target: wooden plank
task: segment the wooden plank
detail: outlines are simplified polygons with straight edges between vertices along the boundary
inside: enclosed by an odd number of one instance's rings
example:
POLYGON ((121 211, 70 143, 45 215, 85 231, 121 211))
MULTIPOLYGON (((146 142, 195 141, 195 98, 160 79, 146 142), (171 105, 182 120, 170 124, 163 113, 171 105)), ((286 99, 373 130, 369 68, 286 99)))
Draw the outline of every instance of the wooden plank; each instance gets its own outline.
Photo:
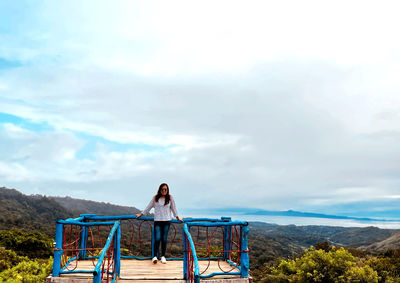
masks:
MULTIPOLYGON (((151 260, 121 259, 121 263, 120 280, 126 279, 137 280, 155 280, 159 279, 168 280, 177 280, 179 281, 183 279, 183 260, 173 260, 167 261, 167 265, 160 262, 153 264, 151 260)), ((199 269, 201 275, 207 275, 212 273, 228 271, 237 273, 238 269, 234 268, 226 262, 222 261, 199 261, 199 269)), ((69 266, 70 270, 76 267, 75 270, 94 270, 94 264, 92 260, 84 260, 76 262, 71 262, 69 266)), ((80 274, 63 274, 60 278, 66 277, 71 278, 84 278, 88 279, 93 277, 92 273, 80 274)), ((240 276, 234 276, 226 274, 227 275, 219 275, 212 278, 217 279, 226 278, 231 279, 236 278, 240 278, 240 276)))
POLYGON ((234 278, 232 279, 204 279, 200 280, 201 282, 208 283, 248 283, 252 282, 248 279, 250 278, 234 278))
POLYGON ((93 279, 91 278, 73 277, 74 278, 68 277, 56 277, 48 276, 46 279, 46 283, 85 283, 93 283, 93 279))
MULTIPOLYGON (((186 280, 182 280, 166 279, 161 279, 155 280, 152 279, 148 280, 143 280, 140 282, 147 283, 186 283, 186 280)), ((122 283, 126 283, 137 282, 139 281, 136 279, 120 279, 116 282, 122 283)), ((225 283, 223 282, 218 282, 221 283, 225 283)))

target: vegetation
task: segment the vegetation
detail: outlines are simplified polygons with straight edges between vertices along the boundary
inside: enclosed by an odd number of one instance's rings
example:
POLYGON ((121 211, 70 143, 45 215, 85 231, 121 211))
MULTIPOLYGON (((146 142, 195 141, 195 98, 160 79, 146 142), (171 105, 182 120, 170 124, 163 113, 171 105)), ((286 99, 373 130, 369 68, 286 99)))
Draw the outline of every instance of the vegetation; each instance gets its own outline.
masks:
POLYGON ((0 272, 1 272, 7 269, 10 269, 15 266, 19 263, 29 259, 26 257, 18 256, 14 251, 5 249, 4 247, 0 247, 0 272))
POLYGON ((1 246, 9 250, 12 250, 21 256, 26 256, 30 258, 49 258, 53 253, 52 244, 54 240, 39 232, 25 232, 15 229, 11 230, 0 230, 0 246, 1 246))
POLYGON ((53 260, 52 257, 48 259, 38 259, 28 260, 30 259, 23 260, 16 265, 11 268, 7 269, 0 273, 0 282, 7 282, 11 283, 14 282, 35 283, 40 282, 44 282, 47 276, 51 273, 53 260))
POLYGON ((44 196, 27 196, 13 189, 9 189, 2 187, 0 190, 0 229, 8 229, 17 228, 26 231, 39 231, 53 238, 55 230, 55 223, 56 219, 65 219, 71 217, 74 213, 60 205, 55 201, 44 196))
POLYGON ((356 249, 350 249, 331 247, 326 242, 317 244, 316 247, 312 247, 294 259, 283 259, 279 261, 266 263, 260 268, 253 270, 253 275, 256 282, 354 282, 363 282, 367 283, 372 282, 400 282, 400 250, 396 250, 375 256, 366 253, 356 249))
POLYGON ((25 232, 13 229, 13 230, 6 231, 8 230, 0 231, 0 282, 44 282, 46 277, 51 273, 52 265, 52 256, 51 239, 39 232, 25 232))

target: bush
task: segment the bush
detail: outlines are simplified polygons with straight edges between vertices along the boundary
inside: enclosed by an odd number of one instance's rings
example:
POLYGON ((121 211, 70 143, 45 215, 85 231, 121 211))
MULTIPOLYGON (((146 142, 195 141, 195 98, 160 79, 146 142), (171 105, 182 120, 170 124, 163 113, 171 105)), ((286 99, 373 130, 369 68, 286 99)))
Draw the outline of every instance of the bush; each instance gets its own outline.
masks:
POLYGON ((351 268, 347 271, 346 272, 345 276, 346 280, 345 282, 349 282, 368 283, 378 283, 378 276, 377 272, 373 270, 370 266, 366 265, 362 267, 358 267, 356 266, 351 268))
POLYGON ((15 266, 0 273, 0 282, 6 282, 10 283, 15 282, 15 283, 19 282, 30 283, 44 282, 47 276, 51 273, 53 260, 54 259, 50 258, 45 260, 44 259, 26 260, 19 263, 15 266))
POLYGON ((26 257, 22 257, 17 255, 14 251, 8 250, 2 247, 0 247, 0 272, 4 271, 5 269, 9 269, 21 262, 29 259, 26 257))
POLYGON ((366 265, 367 264, 376 271, 379 277, 379 282, 400 282, 400 258, 398 257, 385 257, 379 256, 381 257, 373 257, 366 261, 366 265))
POLYGON ((343 248, 338 249, 334 248, 328 251, 322 250, 323 249, 317 250, 312 247, 308 250, 300 257, 296 259, 287 261, 283 260, 279 265, 271 270, 271 275, 265 277, 262 281, 267 282, 273 282, 274 280, 277 282, 334 282, 378 282, 378 277, 377 272, 367 265, 361 266, 357 266, 355 257, 349 252, 343 248))

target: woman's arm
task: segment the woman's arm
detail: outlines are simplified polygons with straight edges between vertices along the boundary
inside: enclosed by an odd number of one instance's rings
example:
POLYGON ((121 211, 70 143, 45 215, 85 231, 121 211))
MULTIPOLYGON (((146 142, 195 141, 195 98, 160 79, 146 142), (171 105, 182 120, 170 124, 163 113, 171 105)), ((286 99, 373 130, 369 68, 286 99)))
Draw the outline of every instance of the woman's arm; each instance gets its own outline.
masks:
POLYGON ((155 197, 153 197, 145 209, 145 210, 140 213, 136 214, 136 217, 139 218, 140 216, 148 214, 153 207, 154 207, 155 201, 155 197))
POLYGON ((183 222, 183 220, 178 216, 178 212, 177 211, 175 202, 172 196, 170 196, 171 208, 172 214, 173 212, 174 217, 176 217, 176 219, 183 222))

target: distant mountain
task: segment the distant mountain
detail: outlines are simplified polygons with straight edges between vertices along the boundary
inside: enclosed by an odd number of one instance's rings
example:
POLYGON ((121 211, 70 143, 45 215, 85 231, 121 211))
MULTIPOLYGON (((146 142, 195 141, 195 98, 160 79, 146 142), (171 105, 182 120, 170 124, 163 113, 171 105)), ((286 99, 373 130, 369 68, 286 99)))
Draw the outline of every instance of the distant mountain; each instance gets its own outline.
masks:
POLYGON ((387 220, 381 219, 354 217, 346 216, 330 215, 318 213, 314 213, 295 211, 293 210, 281 211, 256 210, 258 211, 248 212, 244 214, 247 215, 259 215, 280 216, 302 217, 324 218, 335 219, 341 219, 365 221, 389 221, 387 220))
POLYGON ((52 237, 54 236, 55 224, 56 219, 63 219, 71 217, 74 213, 70 210, 62 206, 54 200, 44 196, 39 195, 29 196, 25 195, 14 189, 9 189, 4 187, 0 187, 0 229, 5 229, 18 228, 27 231, 31 231, 35 230, 40 231, 52 237))
POLYGON ((395 234, 399 230, 387 229, 382 229, 375 227, 367 227, 363 228, 353 228, 333 235, 328 239, 333 243, 339 243, 344 246, 359 247, 372 244, 373 243, 381 241, 395 234))
MULTIPOLYGON (((227 207, 223 208, 209 209, 208 212, 210 214, 214 214, 218 215, 220 214, 229 215, 233 214, 238 215, 252 215, 273 216, 296 217, 305 217, 316 218, 333 219, 350 220, 365 221, 372 221, 389 222, 394 221, 398 222, 400 220, 391 220, 379 218, 361 217, 346 216, 325 214, 320 213, 304 212, 292 210, 280 211, 266 210, 241 207, 243 208, 233 207, 227 207)), ((202 211, 200 210, 192 209, 191 212, 198 214, 202 211)))
POLYGON ((380 252, 384 252, 388 250, 399 249, 400 247, 400 231, 396 231, 398 232, 394 233, 389 237, 385 239, 368 245, 362 246, 359 248, 366 250, 372 250, 380 252))
POLYGON ((111 204, 110 203, 98 202, 88 200, 72 198, 67 196, 68 197, 48 197, 55 201, 62 206, 70 210, 79 212, 79 214, 90 213, 101 215, 129 215, 136 214, 140 212, 140 210, 134 207, 123 206, 111 204))
POLYGON ((310 225, 308 226, 284 225, 273 225, 260 222, 250 222, 250 236, 254 234, 259 235, 265 235, 268 239, 283 243, 289 243, 293 246, 297 246, 303 248, 308 248, 318 242, 322 242, 326 241, 333 245, 338 246, 359 247, 382 241, 397 233, 400 230, 382 229, 375 227, 366 227, 364 228, 310 225))

